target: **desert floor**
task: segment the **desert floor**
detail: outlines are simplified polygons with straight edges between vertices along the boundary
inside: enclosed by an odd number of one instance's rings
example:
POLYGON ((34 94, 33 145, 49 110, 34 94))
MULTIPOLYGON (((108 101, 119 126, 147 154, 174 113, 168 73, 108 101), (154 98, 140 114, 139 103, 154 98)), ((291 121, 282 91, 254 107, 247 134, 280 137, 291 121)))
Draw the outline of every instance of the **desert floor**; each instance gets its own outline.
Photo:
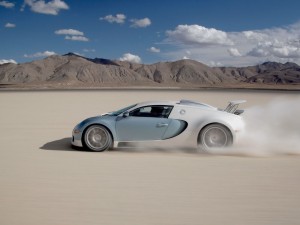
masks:
POLYGON ((119 224, 138 225, 145 224, 168 225, 212 224, 229 225, 264 225, 287 224, 291 225, 300 223, 300 156, 295 155, 253 156, 231 155, 227 156, 207 155, 187 152, 176 149, 169 151, 119 149, 102 153, 97 153, 73 150, 69 143, 72 130, 75 125, 85 118, 114 110, 133 103, 148 100, 162 100, 191 99, 201 101, 220 107, 225 107, 229 99, 244 99, 248 101, 242 108, 262 106, 278 98, 297 99, 299 92, 254 91, 228 91, 140 90, 112 90, 96 91, 0 91, 0 225, 104 225, 119 224))

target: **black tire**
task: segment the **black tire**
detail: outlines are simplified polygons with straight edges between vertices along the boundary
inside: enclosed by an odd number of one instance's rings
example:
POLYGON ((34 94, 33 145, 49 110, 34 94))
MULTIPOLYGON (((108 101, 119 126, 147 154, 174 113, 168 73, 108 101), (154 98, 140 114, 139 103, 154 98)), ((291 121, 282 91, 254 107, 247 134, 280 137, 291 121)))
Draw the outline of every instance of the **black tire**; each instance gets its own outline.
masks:
POLYGON ((91 125, 93 126, 89 126, 84 132, 82 140, 83 144, 84 147, 89 150, 94 151, 101 152, 109 149, 112 145, 112 138, 110 133, 107 128, 101 125, 91 125))
POLYGON ((228 128, 223 125, 219 124, 212 124, 205 126, 200 132, 198 136, 198 146, 201 150, 208 151, 212 150, 213 149, 218 149, 228 147, 232 145, 233 141, 232 133, 231 132, 228 128))

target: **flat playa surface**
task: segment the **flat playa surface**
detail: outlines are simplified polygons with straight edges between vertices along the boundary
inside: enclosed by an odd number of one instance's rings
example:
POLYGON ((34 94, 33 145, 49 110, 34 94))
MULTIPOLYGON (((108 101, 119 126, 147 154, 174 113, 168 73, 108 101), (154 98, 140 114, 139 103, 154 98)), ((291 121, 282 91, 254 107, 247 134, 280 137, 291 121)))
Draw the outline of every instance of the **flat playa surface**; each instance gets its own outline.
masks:
POLYGON ((277 98, 296 99, 300 92, 252 91, 220 91, 140 90, 98 91, 15 91, 0 92, 0 225, 103 225, 120 224, 139 225, 143 224, 168 225, 193 225, 200 224, 211 225, 215 224, 226 225, 248 225, 300 224, 300 157, 287 155, 262 157, 228 156, 214 156, 183 152, 174 147, 174 151, 132 150, 117 150, 100 153, 77 151, 70 148, 70 138, 73 127, 83 119, 117 109, 133 103, 148 100, 165 100, 190 99, 204 102, 222 108, 226 106, 228 101, 234 99, 244 99, 248 101, 242 108, 262 106, 277 98))

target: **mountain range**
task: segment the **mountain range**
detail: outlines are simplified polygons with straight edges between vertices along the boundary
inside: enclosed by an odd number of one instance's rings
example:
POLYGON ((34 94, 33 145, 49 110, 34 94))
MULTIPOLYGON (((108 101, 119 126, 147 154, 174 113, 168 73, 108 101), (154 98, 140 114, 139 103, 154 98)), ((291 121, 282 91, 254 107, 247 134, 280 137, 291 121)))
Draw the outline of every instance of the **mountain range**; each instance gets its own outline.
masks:
POLYGON ((147 86, 151 87, 155 86, 162 87, 244 87, 248 86, 259 87, 269 85, 279 87, 286 85, 292 86, 300 83, 300 66, 294 63, 289 62, 284 64, 275 62, 267 62, 255 66, 241 67, 210 67, 197 61, 187 59, 171 62, 160 62, 150 65, 98 58, 92 59, 80 56, 73 53, 69 53, 64 55, 53 55, 41 60, 18 64, 8 63, 0 65, 0 82, 1 86, 8 85, 42 87, 106 87, 147 86))

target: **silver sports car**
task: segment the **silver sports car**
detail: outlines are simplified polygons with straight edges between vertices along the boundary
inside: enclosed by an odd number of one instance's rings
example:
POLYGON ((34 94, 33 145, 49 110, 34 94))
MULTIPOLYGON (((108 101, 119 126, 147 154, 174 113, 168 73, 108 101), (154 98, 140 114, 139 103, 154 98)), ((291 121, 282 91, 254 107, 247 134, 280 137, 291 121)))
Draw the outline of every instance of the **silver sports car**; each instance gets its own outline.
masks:
POLYGON ((103 151, 115 147, 127 146, 134 143, 172 144, 178 147, 195 147, 207 151, 216 148, 221 148, 229 146, 233 144, 237 138, 238 134, 243 130, 244 124, 240 115, 244 111, 237 109, 239 104, 245 102, 245 100, 231 101, 226 109, 219 109, 206 104, 187 100, 181 100, 179 101, 161 101, 145 102, 132 105, 116 111, 107 113, 100 116, 93 117, 86 119, 80 123, 73 129, 72 140, 72 145, 94 151, 103 151))

